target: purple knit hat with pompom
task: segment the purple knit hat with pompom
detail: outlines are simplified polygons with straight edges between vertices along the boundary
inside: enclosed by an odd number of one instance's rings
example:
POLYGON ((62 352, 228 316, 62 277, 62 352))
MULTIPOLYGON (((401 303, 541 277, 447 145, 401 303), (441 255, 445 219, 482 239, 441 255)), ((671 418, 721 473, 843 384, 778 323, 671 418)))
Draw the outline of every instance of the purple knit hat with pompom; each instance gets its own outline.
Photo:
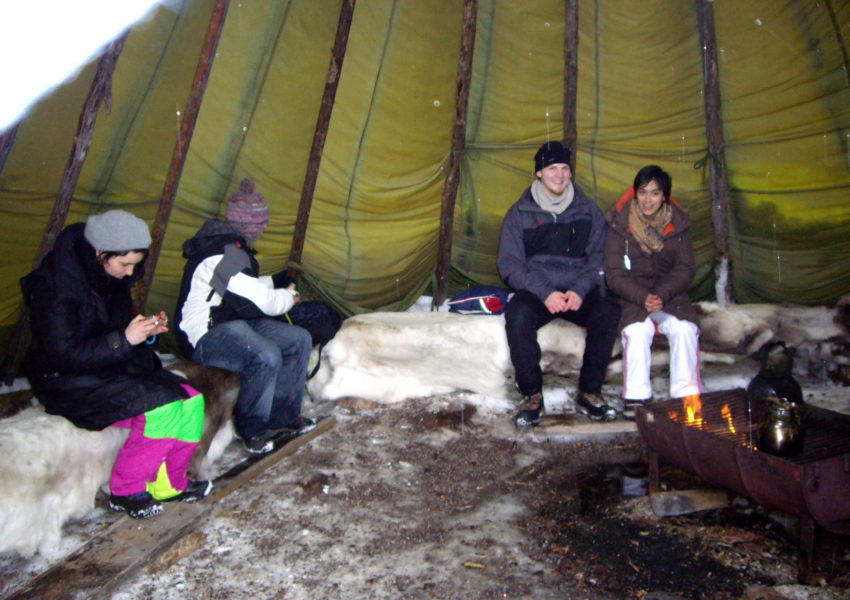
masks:
POLYGON ((264 196, 255 190, 255 184, 251 179, 245 178, 241 183, 238 191, 234 192, 229 199, 226 214, 227 221, 245 238, 249 245, 253 247, 255 240, 262 234, 269 222, 269 208, 264 196))

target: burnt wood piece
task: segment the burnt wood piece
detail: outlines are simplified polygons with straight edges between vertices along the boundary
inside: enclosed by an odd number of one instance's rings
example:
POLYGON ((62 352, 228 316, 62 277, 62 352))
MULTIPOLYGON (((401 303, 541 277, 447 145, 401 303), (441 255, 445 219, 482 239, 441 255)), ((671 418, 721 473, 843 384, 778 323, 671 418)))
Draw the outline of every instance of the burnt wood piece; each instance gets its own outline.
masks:
POLYGON ((333 111, 338 86, 346 53, 350 30, 356 4, 356 0, 343 0, 340 13, 336 35, 315 130, 297 214, 290 253, 288 274, 297 280, 298 272, 296 267, 301 261, 312 202, 330 121, 333 111))
POLYGON ((148 296, 175 198, 201 106, 217 48, 225 22, 229 6, 230 0, 216 0, 198 62, 188 100, 183 112, 178 135, 151 234, 152 241, 145 267, 145 276, 139 283, 137 289, 137 309, 142 313, 148 296))
POLYGON ((457 88, 451 148, 448 167, 441 198, 441 213, 436 267, 435 272, 435 289, 433 297, 433 306, 440 306, 447 297, 448 276, 451 264, 454 209, 460 175, 460 165, 465 149, 465 142, 469 94, 477 19, 478 4, 477 0, 464 0, 463 29, 456 81, 457 88))

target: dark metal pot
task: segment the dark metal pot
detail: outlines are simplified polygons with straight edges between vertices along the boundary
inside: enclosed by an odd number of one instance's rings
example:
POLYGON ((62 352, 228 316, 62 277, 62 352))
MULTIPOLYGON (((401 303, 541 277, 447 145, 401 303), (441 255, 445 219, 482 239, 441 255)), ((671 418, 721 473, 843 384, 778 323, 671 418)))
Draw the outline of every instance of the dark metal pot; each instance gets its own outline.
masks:
POLYGON ((784 398, 770 397, 764 400, 764 417, 759 427, 757 445, 759 450, 778 456, 794 456, 801 453, 803 449, 805 431, 800 422, 800 418, 796 404, 784 398))

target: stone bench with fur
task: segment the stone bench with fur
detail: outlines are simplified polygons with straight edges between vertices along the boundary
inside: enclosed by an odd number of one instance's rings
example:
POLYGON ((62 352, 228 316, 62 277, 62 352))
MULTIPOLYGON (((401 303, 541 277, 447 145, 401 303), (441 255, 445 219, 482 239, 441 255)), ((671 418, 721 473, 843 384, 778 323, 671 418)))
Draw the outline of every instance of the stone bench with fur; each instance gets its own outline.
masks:
MULTIPOLYGON (((37 552, 49 557, 59 550, 64 525, 69 519, 81 518, 93 509, 97 493, 108 481, 117 452, 127 437, 128 429, 108 428, 96 432, 77 428, 63 417, 48 414, 39 406, 31 406, 0 421, 0 511, 0 552, 12 551, 28 557, 37 552)), ((193 386, 205 395, 206 406, 203 436, 191 464, 190 477, 197 479, 207 478, 212 464, 222 453, 233 437, 233 427, 230 419, 239 389, 239 375, 231 372, 186 361, 168 365, 170 370, 183 374, 193 386)))

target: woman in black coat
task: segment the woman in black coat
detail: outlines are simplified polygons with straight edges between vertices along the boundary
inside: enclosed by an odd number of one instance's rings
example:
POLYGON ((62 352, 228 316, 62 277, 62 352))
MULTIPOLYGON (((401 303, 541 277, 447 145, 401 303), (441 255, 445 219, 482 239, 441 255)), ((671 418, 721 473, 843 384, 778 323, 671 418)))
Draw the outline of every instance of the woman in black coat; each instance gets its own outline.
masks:
POLYGON ((145 222, 126 211, 112 210, 66 228, 39 267, 21 280, 24 298, 30 310, 33 338, 23 366, 33 391, 48 413, 64 416, 81 429, 100 430, 111 425, 129 428, 131 433, 117 456, 110 482, 110 506, 116 510, 126 510, 134 518, 148 518, 162 512, 161 500, 196 501, 211 492, 211 482, 189 481, 185 474, 203 428, 203 396, 181 378, 165 370, 149 342, 168 329, 165 312, 152 317, 134 315, 131 288, 141 276, 151 238, 145 222))

